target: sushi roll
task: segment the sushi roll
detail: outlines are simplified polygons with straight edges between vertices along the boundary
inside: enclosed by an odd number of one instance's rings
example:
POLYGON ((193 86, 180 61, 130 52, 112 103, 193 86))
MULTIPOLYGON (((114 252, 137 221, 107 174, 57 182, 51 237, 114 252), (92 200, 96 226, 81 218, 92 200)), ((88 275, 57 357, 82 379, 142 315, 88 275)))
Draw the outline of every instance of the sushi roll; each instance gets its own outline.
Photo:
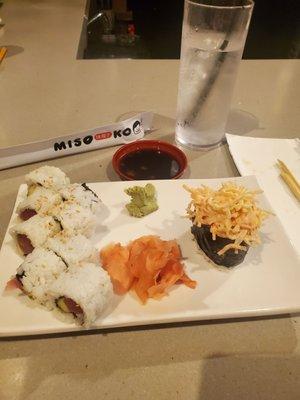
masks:
POLYGON ((75 235, 69 237, 63 233, 65 232, 61 232, 54 237, 47 240, 45 244, 45 247, 51 250, 60 257, 61 257, 68 267, 80 265, 83 261, 90 262, 96 262, 98 258, 97 251, 90 241, 83 235, 75 235))
POLYGON ((56 192, 51 189, 47 189, 41 186, 37 186, 35 190, 25 199, 19 204, 17 208, 17 212, 22 220, 27 220, 37 214, 46 215, 51 208, 56 206, 62 202, 61 196, 56 192))
POLYGON ((70 183, 69 179, 63 171, 56 167, 52 166, 44 166, 32 171, 24 177, 28 186, 28 194, 30 194, 34 191, 37 186, 42 186, 49 189, 58 190, 70 183))
POLYGON ((243 262, 250 246, 254 246, 260 244, 259 230, 264 220, 270 213, 257 207, 255 196, 261 191, 250 191, 243 187, 230 182, 222 184, 220 190, 214 190, 205 186, 198 188, 191 188, 185 185, 183 186, 190 194, 192 199, 187 209, 187 213, 192 223, 191 231, 195 238, 200 248, 214 264, 229 267, 235 266, 243 262))
POLYGON ((61 231, 61 227, 59 223, 54 218, 50 216, 46 216, 34 215, 33 217, 27 220, 15 225, 11 230, 12 235, 15 237, 18 244, 24 255, 26 255, 32 252, 34 248, 42 246, 50 236, 51 237, 55 235, 61 231))
POLYGON ((112 296, 112 285, 109 276, 99 265, 89 263, 85 263, 81 268, 75 268, 61 274, 53 283, 48 290, 51 297, 55 298, 56 306, 63 312, 72 314, 79 323, 87 327, 91 325, 100 315, 108 303, 112 296))
POLYGON ((42 248, 35 248, 32 253, 28 255, 23 263, 19 267, 15 278, 18 282, 18 285, 21 290, 31 298, 35 300, 42 305, 46 305, 50 308, 53 308, 53 303, 51 297, 48 293, 48 288, 61 274, 67 270, 66 264, 53 251, 42 248))
POLYGON ((66 234, 70 236, 72 235, 81 234, 87 237, 91 237, 94 232, 96 227, 97 220, 95 216, 90 209, 84 207, 78 204, 68 200, 64 202, 60 205, 56 207, 51 210, 51 215, 60 223, 62 228, 66 234))
POLYGON ((62 196, 63 200, 67 200, 71 202, 74 202, 82 206, 91 210, 95 214, 100 214, 102 209, 102 203, 98 196, 84 183, 82 184, 75 183, 64 187, 60 191, 60 195, 62 196))

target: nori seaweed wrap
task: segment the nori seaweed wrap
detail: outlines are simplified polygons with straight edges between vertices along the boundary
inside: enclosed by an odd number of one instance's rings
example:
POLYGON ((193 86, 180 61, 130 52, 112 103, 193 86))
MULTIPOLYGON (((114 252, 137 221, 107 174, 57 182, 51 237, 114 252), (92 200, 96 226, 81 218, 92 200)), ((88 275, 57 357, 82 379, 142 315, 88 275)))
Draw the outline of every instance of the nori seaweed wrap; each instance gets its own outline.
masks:
POLYGON ((232 267, 237 265, 243 262, 249 248, 249 246, 244 242, 241 244, 247 248, 247 250, 238 250, 230 249, 226 252, 220 255, 217 253, 221 250, 227 245, 235 241, 217 236, 215 241, 213 240, 212 235, 210 231, 210 227, 207 225, 203 225, 200 227, 193 224, 191 231, 195 238, 199 246, 203 251, 215 264, 227 267, 232 267))

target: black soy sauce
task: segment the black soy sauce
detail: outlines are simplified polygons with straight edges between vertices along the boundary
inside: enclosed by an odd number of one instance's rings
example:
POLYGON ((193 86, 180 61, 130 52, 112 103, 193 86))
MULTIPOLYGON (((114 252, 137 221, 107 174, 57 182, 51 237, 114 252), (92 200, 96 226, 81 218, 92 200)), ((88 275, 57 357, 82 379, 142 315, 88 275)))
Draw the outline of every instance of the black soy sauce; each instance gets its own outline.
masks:
POLYGON ((120 162, 120 171, 134 180, 169 179, 173 178, 179 171, 180 167, 176 159, 169 153, 156 149, 143 149, 124 155, 120 162))

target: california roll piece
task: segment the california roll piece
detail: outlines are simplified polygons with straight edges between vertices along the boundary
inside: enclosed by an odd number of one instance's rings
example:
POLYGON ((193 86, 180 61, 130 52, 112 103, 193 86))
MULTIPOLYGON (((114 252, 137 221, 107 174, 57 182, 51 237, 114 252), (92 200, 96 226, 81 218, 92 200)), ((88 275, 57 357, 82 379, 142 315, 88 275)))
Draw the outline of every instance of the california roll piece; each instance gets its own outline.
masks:
POLYGON ((36 186, 42 186, 46 188, 51 188, 55 190, 58 190, 70 183, 69 179, 63 171, 56 167, 52 166, 43 166, 35 170, 34 170, 25 176, 26 183, 28 184, 29 190, 29 195, 33 191, 36 186))
POLYGON ((55 300, 57 307, 63 312, 73 314, 77 321, 81 324, 87 327, 91 325, 100 315, 112 297, 112 285, 108 274, 99 265, 87 263, 80 268, 76 268, 68 271, 60 275, 53 283, 50 288, 49 293, 55 300))
POLYGON ((97 221, 95 216, 90 209, 82 206, 71 201, 65 201, 60 205, 52 209, 51 213, 56 220, 59 221, 65 233, 69 235, 82 234, 87 237, 90 237, 94 233, 97 221))
POLYGON ((48 293, 48 288, 61 274, 67 270, 67 266, 53 251, 42 248, 35 248, 32 253, 28 255, 23 263, 19 267, 15 278, 19 283, 19 288, 32 299, 36 300, 40 304, 48 306, 49 308, 53 308, 53 302, 51 297, 48 293))
POLYGON ((203 251, 215 264, 227 267, 233 267, 243 262, 249 248, 260 243, 259 230, 263 221, 270 213, 257 207, 255 196, 261 191, 250 191, 244 187, 228 182, 223 184, 219 190, 214 190, 205 186, 198 188, 192 188, 184 186, 187 191, 190 192, 192 200, 187 209, 188 216, 193 223, 192 232, 199 246, 203 251))
POLYGON ((68 267, 77 266, 84 262, 91 262, 93 263, 97 261, 98 257, 97 251, 90 241, 84 236, 79 234, 70 237, 64 234, 64 232, 61 232, 52 238, 49 238, 45 244, 45 247, 51 250, 64 260, 68 267))
POLYGON ((62 198, 61 198, 60 194, 51 189, 47 189, 41 186, 37 186, 35 190, 30 193, 18 206, 17 211, 21 219, 26 220, 30 218, 36 214, 46 215, 50 209, 56 206, 62 202, 62 198))
POLYGON ((46 216, 34 215, 33 217, 25 221, 15 225, 11 230, 12 235, 16 238, 18 244, 24 255, 26 255, 32 252, 34 248, 42 246, 48 238, 53 236, 60 232, 61 228, 60 224, 54 218, 50 216, 46 216))
POLYGON ((100 214, 102 209, 102 203, 98 196, 84 183, 82 184, 75 183, 64 187, 60 191, 62 198, 71 202, 74 202, 78 204, 91 210, 95 214, 100 214))

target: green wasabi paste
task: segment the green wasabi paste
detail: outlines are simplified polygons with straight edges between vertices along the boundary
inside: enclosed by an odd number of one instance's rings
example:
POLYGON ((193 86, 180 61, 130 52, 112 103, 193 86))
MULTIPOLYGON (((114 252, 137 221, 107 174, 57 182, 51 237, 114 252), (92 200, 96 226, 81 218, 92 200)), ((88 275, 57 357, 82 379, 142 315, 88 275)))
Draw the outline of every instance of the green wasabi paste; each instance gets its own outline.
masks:
POLYGON ((155 187, 151 184, 146 184, 145 187, 139 186, 135 186, 125 189, 125 193, 131 197, 131 202, 125 205, 130 215, 139 218, 149 214, 157 210, 158 206, 156 198, 156 191, 155 187))

